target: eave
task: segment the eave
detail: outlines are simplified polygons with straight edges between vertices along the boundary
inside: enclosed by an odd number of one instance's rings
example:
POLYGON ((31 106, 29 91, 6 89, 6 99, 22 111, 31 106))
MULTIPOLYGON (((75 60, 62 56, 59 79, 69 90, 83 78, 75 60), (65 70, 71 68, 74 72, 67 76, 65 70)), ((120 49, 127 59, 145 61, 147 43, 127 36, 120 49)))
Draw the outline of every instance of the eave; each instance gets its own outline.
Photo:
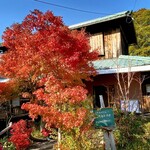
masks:
POLYGON ((98 74, 108 74, 119 73, 136 72, 145 72, 150 71, 150 57, 133 56, 124 55, 120 55, 119 58, 115 58, 102 60, 98 60, 93 62, 94 67, 97 71, 98 74))
POLYGON ((69 26, 70 29, 73 30, 79 30, 83 29, 88 33, 92 34, 100 32, 106 32, 112 29, 120 28, 122 33, 126 38, 129 45, 132 44, 137 44, 137 40, 134 26, 131 14, 133 14, 129 11, 126 11, 118 13, 112 15, 108 15, 108 16, 91 20, 83 22, 69 26))

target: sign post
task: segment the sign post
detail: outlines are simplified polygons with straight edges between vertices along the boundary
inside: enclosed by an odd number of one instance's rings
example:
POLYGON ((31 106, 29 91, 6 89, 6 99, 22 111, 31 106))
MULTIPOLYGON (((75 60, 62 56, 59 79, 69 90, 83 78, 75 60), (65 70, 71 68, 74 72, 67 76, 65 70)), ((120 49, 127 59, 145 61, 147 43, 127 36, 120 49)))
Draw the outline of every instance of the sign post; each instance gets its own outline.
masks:
POLYGON ((104 101, 103 102, 103 98, 100 94, 100 100, 101 108, 97 110, 94 110, 94 112, 96 116, 96 117, 94 121, 95 128, 102 128, 104 131, 105 148, 105 150, 116 150, 116 148, 114 139, 113 132, 112 132, 115 127, 115 123, 113 109, 111 108, 105 108, 104 101))

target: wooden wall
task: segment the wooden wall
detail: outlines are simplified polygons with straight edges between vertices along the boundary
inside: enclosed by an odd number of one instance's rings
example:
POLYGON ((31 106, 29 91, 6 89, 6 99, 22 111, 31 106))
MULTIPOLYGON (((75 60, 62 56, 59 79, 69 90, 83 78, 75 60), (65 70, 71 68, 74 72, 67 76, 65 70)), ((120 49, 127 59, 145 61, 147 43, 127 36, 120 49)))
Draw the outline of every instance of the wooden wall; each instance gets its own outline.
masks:
POLYGON ((121 37, 120 30, 118 29, 114 30, 112 30, 108 32, 105 32, 104 35, 104 46, 105 56, 106 60, 108 58, 115 58, 122 54, 121 43, 121 37))
MULTIPOLYGON (((102 85, 104 87, 108 90, 106 90, 107 96, 107 100, 106 100, 108 104, 109 108, 110 107, 115 103, 120 107, 120 100, 123 100, 123 98, 121 94, 120 93, 118 86, 118 82, 116 76, 116 74, 108 74, 106 75, 99 75, 94 78, 93 82, 86 83, 87 87, 87 90, 88 88, 90 94, 93 95, 94 93, 94 87, 100 87, 100 89, 102 85)), ((138 82, 134 80, 131 85, 130 87, 129 98, 131 100, 139 100, 140 104, 142 104, 142 93, 140 85, 140 83, 138 83, 138 82)), ((121 84, 123 88, 124 85, 123 80, 121 80, 121 84)), ((136 77, 140 77, 140 74, 138 73, 134 75, 136 75, 136 77)))
POLYGON ((104 55, 104 48, 103 33, 101 32, 99 33, 93 34, 90 38, 90 42, 91 50, 89 51, 97 50, 99 54, 100 55, 104 55))
POLYGON ((123 53, 122 51, 121 38, 121 34, 120 29, 114 29, 116 30, 111 30, 106 32, 102 32, 94 34, 91 35, 90 39, 91 51, 96 50, 98 50, 100 55, 101 56, 105 59, 111 58, 115 58, 122 54, 123 53))

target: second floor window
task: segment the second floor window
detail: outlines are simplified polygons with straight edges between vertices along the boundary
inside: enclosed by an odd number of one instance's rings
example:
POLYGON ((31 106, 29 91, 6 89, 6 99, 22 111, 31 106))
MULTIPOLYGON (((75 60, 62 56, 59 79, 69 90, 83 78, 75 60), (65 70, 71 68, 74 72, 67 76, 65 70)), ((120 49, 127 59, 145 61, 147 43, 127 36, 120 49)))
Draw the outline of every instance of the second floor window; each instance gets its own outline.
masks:
POLYGON ((90 41, 91 51, 96 50, 99 52, 99 55, 104 55, 104 46, 102 45, 104 45, 103 41, 104 43, 103 38, 103 33, 96 33, 98 34, 94 34, 90 36, 90 41))
POLYGON ((91 51, 96 50, 99 52, 99 56, 104 56, 105 59, 110 58, 114 58, 118 57, 118 56, 123 54, 123 51, 125 51, 125 48, 122 52, 122 49, 121 36, 120 29, 115 29, 113 30, 112 30, 104 32, 100 32, 95 34, 91 34, 90 39, 89 37, 90 41, 91 51))

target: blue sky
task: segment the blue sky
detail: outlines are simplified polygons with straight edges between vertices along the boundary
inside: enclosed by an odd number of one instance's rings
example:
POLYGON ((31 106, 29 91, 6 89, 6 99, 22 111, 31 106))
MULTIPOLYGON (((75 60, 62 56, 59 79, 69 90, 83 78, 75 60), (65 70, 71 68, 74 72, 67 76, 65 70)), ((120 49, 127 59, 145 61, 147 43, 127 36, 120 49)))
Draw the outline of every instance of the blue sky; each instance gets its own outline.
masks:
POLYGON ((43 12, 47 12, 45 11, 50 10, 57 16, 62 16, 63 20, 66 25, 71 25, 89 20, 105 16, 107 15, 116 13, 128 10, 132 10, 134 11, 138 10, 142 8, 150 9, 150 0, 56 0, 6 0, 1 0, 0 4, 0 8, 1 12, 0 13, 0 42, 3 42, 2 41, 1 37, 6 28, 10 26, 14 23, 21 23, 25 16, 31 12, 29 11, 35 10, 33 9, 38 9, 43 12), (83 10, 83 11, 76 11, 69 9, 63 8, 65 7, 72 8, 74 9, 83 10), (94 12, 96 13, 90 13, 82 12, 85 11, 94 12))

